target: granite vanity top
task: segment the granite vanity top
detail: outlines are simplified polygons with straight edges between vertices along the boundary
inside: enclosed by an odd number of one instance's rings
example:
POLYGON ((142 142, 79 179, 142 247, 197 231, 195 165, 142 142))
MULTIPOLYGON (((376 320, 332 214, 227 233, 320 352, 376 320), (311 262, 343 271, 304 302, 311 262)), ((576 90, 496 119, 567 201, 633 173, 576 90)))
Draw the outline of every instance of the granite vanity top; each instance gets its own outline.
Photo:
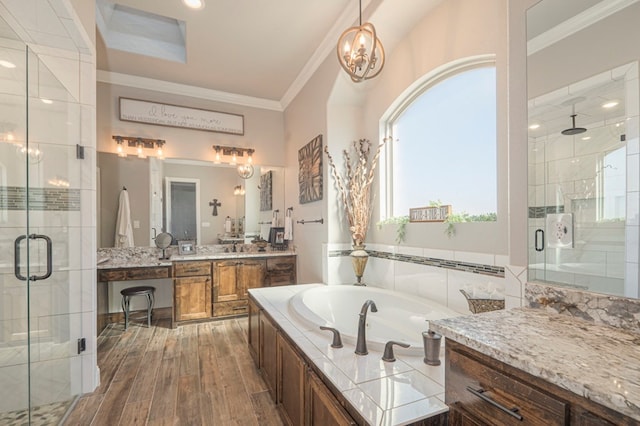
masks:
POLYGON ((211 245, 209 246, 197 246, 195 254, 185 255, 177 255, 177 249, 173 247, 166 249, 166 254, 169 259, 160 259, 162 256, 162 250, 154 247, 112 248, 99 248, 97 254, 97 269, 129 268, 142 267, 171 266, 174 261, 205 260, 252 258, 260 257, 291 256, 296 254, 291 250, 279 251, 269 250, 262 252, 252 247, 249 251, 235 252, 229 251, 225 252, 223 247, 219 245, 211 245))
POLYGON ((640 335, 610 326, 601 325, 563 315, 550 313, 542 309, 519 308, 505 311, 498 311, 476 315, 445 319, 430 322, 430 328, 446 337, 482 353, 577 394, 640 421, 640 335))

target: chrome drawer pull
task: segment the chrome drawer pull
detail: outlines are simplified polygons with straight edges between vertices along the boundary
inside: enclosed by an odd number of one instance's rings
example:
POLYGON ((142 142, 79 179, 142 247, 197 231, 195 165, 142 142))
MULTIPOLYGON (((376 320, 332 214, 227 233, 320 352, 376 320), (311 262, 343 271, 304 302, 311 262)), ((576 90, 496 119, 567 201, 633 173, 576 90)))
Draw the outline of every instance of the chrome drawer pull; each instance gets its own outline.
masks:
POLYGON ((465 388, 474 395, 502 411, 512 416, 521 421, 524 419, 522 415, 518 414, 519 408, 515 407, 509 409, 485 395, 484 396, 485 389, 480 389, 476 390, 469 386, 465 388))

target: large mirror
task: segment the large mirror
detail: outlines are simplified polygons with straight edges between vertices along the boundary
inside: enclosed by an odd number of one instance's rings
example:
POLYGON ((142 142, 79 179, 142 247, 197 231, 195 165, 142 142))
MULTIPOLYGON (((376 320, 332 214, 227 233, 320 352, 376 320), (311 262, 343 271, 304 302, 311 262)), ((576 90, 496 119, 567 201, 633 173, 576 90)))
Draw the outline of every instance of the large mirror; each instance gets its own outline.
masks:
POLYGON ((638 134, 639 89, 638 72, 640 28, 637 24, 640 13, 640 2, 613 0, 542 0, 527 11, 527 84, 529 103, 528 157, 529 167, 529 279, 621 296, 638 297, 638 215, 639 211, 638 134))
POLYGON ((284 167, 255 166, 253 176, 247 179, 240 178, 235 167, 203 161, 174 159, 159 160, 152 157, 141 159, 135 156, 119 157, 115 154, 99 152, 97 156, 98 176, 98 247, 113 247, 119 194, 125 187, 129 195, 131 215, 135 246, 154 246, 154 236, 162 232, 170 232, 174 237, 174 244, 179 240, 195 240, 200 245, 248 241, 258 235, 268 236, 268 229, 277 215, 276 223, 280 224, 284 210, 284 167), (261 180, 267 175, 271 178, 271 208, 261 210, 260 198, 267 195, 260 187, 261 180))

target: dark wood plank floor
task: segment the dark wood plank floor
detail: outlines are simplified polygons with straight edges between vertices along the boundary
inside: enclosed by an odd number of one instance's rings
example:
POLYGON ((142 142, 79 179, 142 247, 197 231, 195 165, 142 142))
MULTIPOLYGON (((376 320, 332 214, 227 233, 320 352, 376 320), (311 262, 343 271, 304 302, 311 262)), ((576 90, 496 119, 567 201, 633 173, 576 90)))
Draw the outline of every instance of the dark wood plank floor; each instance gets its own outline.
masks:
POLYGON ((246 339, 247 318, 226 320, 181 326, 170 330, 168 321, 162 319, 150 327, 134 324, 125 332, 122 325, 111 325, 98 338, 98 363, 101 374, 101 385, 97 390, 80 398, 64 425, 282 425, 264 382, 253 362, 248 351, 246 339))

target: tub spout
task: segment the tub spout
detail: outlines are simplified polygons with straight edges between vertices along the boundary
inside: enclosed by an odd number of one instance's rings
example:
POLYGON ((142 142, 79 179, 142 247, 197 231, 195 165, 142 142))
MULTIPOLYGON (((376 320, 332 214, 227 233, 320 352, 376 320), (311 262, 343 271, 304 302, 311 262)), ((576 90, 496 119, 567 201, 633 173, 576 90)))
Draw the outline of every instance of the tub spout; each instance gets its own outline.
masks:
POLYGON ((368 353, 366 341, 366 322, 367 312, 370 306, 371 308, 371 312, 377 312, 377 308, 375 302, 372 300, 366 300, 361 309, 359 316, 358 330, 357 341, 355 352, 355 354, 360 355, 367 355, 368 353))

